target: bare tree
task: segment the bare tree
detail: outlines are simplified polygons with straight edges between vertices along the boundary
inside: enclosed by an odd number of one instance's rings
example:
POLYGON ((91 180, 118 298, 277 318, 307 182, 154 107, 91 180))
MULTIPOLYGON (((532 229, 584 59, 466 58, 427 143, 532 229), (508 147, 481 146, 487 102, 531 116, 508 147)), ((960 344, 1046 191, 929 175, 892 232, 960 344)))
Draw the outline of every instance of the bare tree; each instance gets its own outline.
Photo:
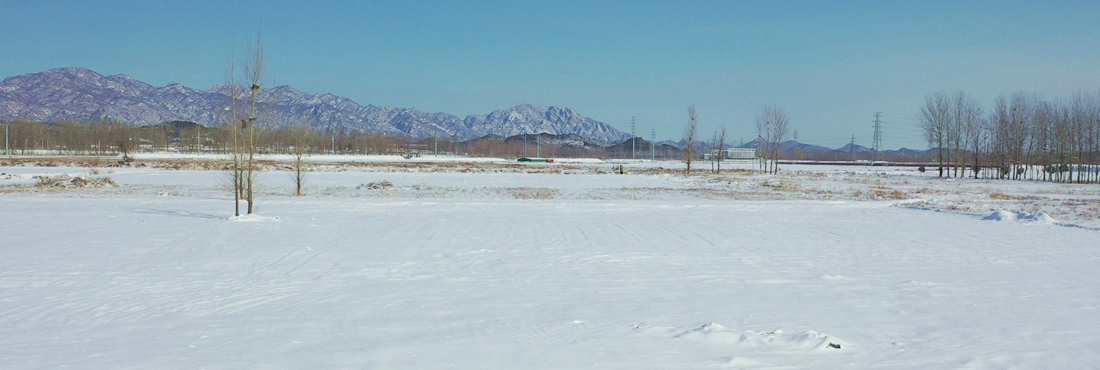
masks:
POLYGON ((233 187, 235 215, 240 216, 240 200, 245 197, 245 167, 247 157, 244 142, 244 133, 247 125, 243 115, 243 104, 240 100, 242 96, 242 89, 237 82, 236 55, 229 57, 224 77, 229 99, 229 106, 226 113, 226 125, 229 129, 229 151, 231 158, 229 177, 233 187))
POLYGON ((778 173, 778 163, 780 146, 789 134, 789 119, 783 110, 773 105, 764 107, 756 116, 756 124, 758 133, 763 140, 761 144, 767 146, 764 152, 765 164, 765 172, 778 173))
POLYGON ((715 131, 712 136, 710 146, 710 150, 707 156, 711 165, 711 172, 717 173, 716 167, 718 159, 718 153, 717 149, 718 141, 718 133, 719 132, 715 131))
POLYGON ((1047 182, 1053 178, 1053 173, 1049 171, 1053 158, 1052 152, 1053 146, 1051 145, 1054 122, 1058 119, 1058 115, 1059 111, 1057 107, 1049 102, 1043 101, 1036 106, 1033 122, 1029 129, 1031 151, 1033 154, 1030 164, 1038 165, 1041 169, 1037 175, 1047 182))
POLYGON ((111 140, 113 140, 118 151, 122 156, 121 163, 128 163, 131 159, 130 154, 133 150, 133 143, 129 126, 116 123, 111 129, 111 140))
POLYGON ((234 191, 235 214, 240 216, 240 200, 244 199, 247 203, 246 213, 250 214, 254 212, 256 173, 258 169, 256 164, 257 146, 257 125, 261 125, 257 113, 266 64, 262 38, 262 31, 258 31, 256 40, 248 46, 248 56, 241 69, 243 81, 249 85, 247 89, 238 84, 235 55, 230 58, 225 76, 230 102, 228 113, 228 125, 232 127, 231 134, 231 147, 232 161, 230 170, 234 191))
POLYGON ((1072 182, 1072 173, 1069 166, 1072 150, 1072 146, 1075 140, 1073 136, 1073 112, 1071 107, 1063 103, 1056 104, 1054 117, 1051 123, 1051 145, 1053 149, 1052 155, 1054 162, 1051 166, 1053 181, 1068 182, 1072 182))
POLYGON ((696 110, 694 104, 688 107, 689 123, 685 128, 683 138, 686 142, 686 150, 684 154, 684 159, 687 165, 686 174, 691 174, 691 165, 695 155, 694 146, 698 131, 697 118, 696 110))
POLYGON ((761 158, 762 170, 766 172, 769 168, 769 162, 771 157, 769 151, 771 146, 767 144, 767 138, 771 136, 770 133, 771 127, 768 123, 766 117, 763 117, 763 111, 757 114, 755 122, 758 135, 757 142, 757 150, 761 158))
POLYGON ((262 31, 258 31, 255 43, 249 46, 249 54, 243 69, 246 78, 250 85, 250 99, 249 116, 242 123, 246 130, 245 147, 247 151, 247 156, 245 198, 248 203, 247 214, 252 214, 254 210, 254 189, 256 166, 256 128, 258 124, 257 107, 266 65, 262 39, 262 31))
POLYGON ((1030 134, 1034 119, 1034 111, 1039 99, 1037 95, 1019 91, 1010 96, 1009 117, 1009 126, 1006 132, 1006 142, 1011 166, 1008 175, 1015 179, 1020 179, 1024 173, 1025 165, 1030 159, 1032 148, 1029 144, 1030 134))
POLYGON ((959 177, 960 148, 964 139, 963 134, 964 130, 963 119, 963 101, 966 97, 962 90, 957 90, 949 101, 949 118, 947 126, 948 162, 949 162, 948 177, 952 177, 952 170, 955 177, 959 177))
POLYGON ((789 119, 784 110, 777 107, 773 106, 774 127, 772 140, 774 147, 772 151, 774 155, 773 160, 773 173, 778 173, 778 162, 780 155, 780 148, 783 142, 785 142, 790 132, 789 123, 789 119))
POLYGON ((1088 168, 1086 181, 1094 183, 1100 182, 1100 91, 1087 98, 1086 116, 1087 126, 1086 130, 1087 134, 1086 142, 1087 142, 1085 158, 1081 158, 1088 166, 1088 168))
POLYGON ((714 155, 717 169, 716 173, 720 173, 721 169, 721 162, 724 157, 724 148, 726 136, 726 128, 723 126, 720 131, 715 133, 714 155))
MULTIPOLYGON (((981 106, 974 98, 959 90, 953 96, 951 109, 952 115, 952 140, 955 162, 955 176, 960 177, 965 176, 966 166, 966 157, 965 152, 968 145, 975 141, 980 143, 983 120, 981 106)), ((978 166, 976 156, 974 167, 978 166)))
POLYGON ((296 187, 295 196, 300 196, 304 195, 303 190, 306 178, 305 169, 305 157, 308 152, 308 144, 307 140, 308 132, 308 123, 300 127, 291 129, 292 141, 291 151, 293 158, 292 178, 296 187))
POLYGON ((1006 164, 1007 160, 1007 139, 1010 134, 1009 111, 1007 99, 1004 95, 1000 95, 994 102, 994 106, 989 116, 989 121, 991 128, 991 152, 993 164, 997 167, 997 176, 1001 178, 1007 176, 1008 172, 1006 164))
POLYGON ((970 110, 970 117, 967 122, 967 132, 970 148, 973 158, 972 165, 975 179, 979 177, 979 172, 988 166, 984 163, 983 152, 988 151, 991 133, 990 123, 985 112, 980 103, 973 101, 973 105, 970 110))
POLYGON ((1076 169, 1076 183, 1092 182, 1094 176, 1093 159, 1096 155, 1096 144, 1095 140, 1097 117, 1096 99, 1089 94, 1083 92, 1079 92, 1074 95, 1069 104, 1072 116, 1071 122, 1071 128, 1073 140, 1071 149, 1072 155, 1070 159, 1076 169))
POLYGON ((947 95, 941 91, 925 97, 925 104, 921 107, 920 114, 920 125, 928 142, 936 147, 939 170, 939 176, 943 178, 944 172, 944 148, 948 140, 948 132, 950 124, 950 102, 947 95))

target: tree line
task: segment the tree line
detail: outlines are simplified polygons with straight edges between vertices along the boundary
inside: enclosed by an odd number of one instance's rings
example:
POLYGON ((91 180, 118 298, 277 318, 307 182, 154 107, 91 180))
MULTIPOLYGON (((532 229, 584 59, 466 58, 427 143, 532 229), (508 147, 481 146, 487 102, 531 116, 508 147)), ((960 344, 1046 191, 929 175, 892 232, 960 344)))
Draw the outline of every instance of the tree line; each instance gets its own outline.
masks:
POLYGON ((992 108, 987 113, 976 99, 960 90, 951 94, 941 91, 926 96, 918 117, 923 134, 936 155, 935 160, 939 177, 961 177, 1041 180, 1046 181, 1088 183, 1100 182, 1100 94, 1080 92, 1069 99, 1048 101, 1033 93, 1017 92, 996 98, 992 108))
MULTIPOLYGON (((250 134, 257 154, 368 154, 413 155, 428 153, 444 155, 514 157, 540 154, 545 157, 631 158, 629 142, 606 148, 585 148, 568 145, 555 145, 547 142, 537 143, 533 140, 525 145, 522 140, 508 139, 476 139, 463 141, 453 137, 437 138, 423 138, 367 133, 351 130, 328 132, 314 130, 305 123, 292 127, 274 127, 258 124, 251 127, 251 132, 240 132, 240 119, 247 119, 248 115, 242 109, 235 125, 205 126, 190 122, 178 121, 146 126, 133 126, 117 121, 101 121, 81 123, 75 121, 41 122, 24 119, 0 122, 0 131, 6 125, 10 126, 10 148, 13 155, 123 155, 139 152, 163 152, 204 153, 230 155, 234 153, 234 139, 250 134)), ((679 158, 681 150, 673 147, 656 145, 652 154, 649 142, 637 137, 636 158, 679 158)), ((248 105, 250 92, 243 93, 238 103, 248 105)), ((0 140, 0 155, 4 149, 4 142, 0 140)), ((257 119, 262 123, 264 114, 260 112, 257 119)))
MULTIPOLYGON (((757 141, 761 144, 756 150, 762 172, 775 174, 779 172, 778 162, 783 155, 780 151, 780 144, 786 140, 790 131, 789 118, 784 110, 774 105, 769 105, 760 110, 755 119, 755 125, 758 135, 757 141)), ((692 170, 692 163, 697 159, 699 147, 704 143, 697 142, 699 137, 698 126, 699 119, 695 105, 690 105, 687 110, 688 120, 684 130, 683 137, 686 147, 682 154, 686 167, 685 173, 690 174, 692 170)), ((712 171, 718 174, 721 170, 721 162, 724 156, 721 152, 725 149, 726 130, 724 126, 714 132, 711 140, 709 157, 712 163, 712 171)))
MULTIPOLYGON (((116 121, 102 121, 85 124, 72 121, 56 122, 41 122, 23 119, 4 123, 10 126, 10 148, 13 155, 114 155, 141 152, 165 151, 195 153, 232 154, 234 150, 234 136, 240 134, 235 125, 209 127, 187 122, 181 126, 179 122, 137 127, 116 121)), ((251 134, 257 152, 263 154, 292 153, 298 148, 303 148, 310 154, 336 153, 341 154, 381 154, 396 153, 407 141, 400 138, 373 134, 349 133, 331 134, 295 127, 280 129, 265 127, 253 127, 251 134)))

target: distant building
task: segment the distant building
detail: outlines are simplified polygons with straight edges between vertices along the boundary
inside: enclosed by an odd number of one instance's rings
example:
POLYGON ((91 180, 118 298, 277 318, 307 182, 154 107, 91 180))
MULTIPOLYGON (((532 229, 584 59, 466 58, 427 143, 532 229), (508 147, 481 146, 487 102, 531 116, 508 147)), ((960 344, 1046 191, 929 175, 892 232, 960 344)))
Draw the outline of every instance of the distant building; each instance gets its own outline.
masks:
POLYGON ((714 150, 704 153, 704 160, 710 161, 719 158, 723 161, 727 160, 734 161, 749 161, 758 160, 756 150, 751 148, 730 148, 719 151, 720 150, 714 150))

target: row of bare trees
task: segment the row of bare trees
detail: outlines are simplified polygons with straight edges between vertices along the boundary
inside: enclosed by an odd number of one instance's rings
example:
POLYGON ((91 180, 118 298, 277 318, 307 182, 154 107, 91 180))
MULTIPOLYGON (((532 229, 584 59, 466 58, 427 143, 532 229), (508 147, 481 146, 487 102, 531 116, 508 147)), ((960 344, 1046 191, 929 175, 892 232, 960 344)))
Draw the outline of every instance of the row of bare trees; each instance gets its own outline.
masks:
MULTIPOLYGON (((240 124, 210 127, 198 125, 181 128, 166 124, 134 127, 127 124, 113 121, 101 121, 84 124, 70 121, 50 123, 19 119, 8 122, 11 152, 16 155, 111 155, 144 151, 149 152, 174 152, 232 154, 235 149, 234 139, 238 137, 240 124)), ((294 127, 293 128, 255 127, 251 133, 256 152, 261 154, 294 153, 300 148, 305 148, 307 154, 335 153, 344 154, 394 154, 406 147, 407 139, 374 134, 347 133, 333 134, 294 127)), ((440 140, 439 149, 443 151, 456 148, 455 142, 450 140, 440 140)), ((246 98, 240 103, 248 105, 246 98)), ((258 114, 261 121, 264 115, 258 114)))
POLYGON ((716 174, 721 172, 721 163, 724 158, 723 152, 725 148, 726 132, 726 128, 722 127, 721 129, 715 132, 712 138, 712 146, 711 144, 712 152, 712 166, 716 174))
POLYGON ((1032 93, 1020 92, 999 96, 994 102, 992 109, 986 114, 976 99, 961 91, 950 94, 941 91, 928 95, 921 107, 919 119, 924 136, 935 153, 940 176, 957 177, 970 175, 976 178, 1028 179, 1063 182, 1100 182, 1100 94, 1078 93, 1068 100, 1047 101, 1032 93))
POLYGON ((773 105, 764 107, 756 116, 755 123, 757 129, 759 145, 757 149, 762 159, 762 165, 765 172, 778 173, 778 162, 780 154, 780 145, 785 141, 789 134, 790 130, 788 117, 784 110, 773 105))
MULTIPOLYGON (((251 135, 255 154, 296 154, 300 152, 304 155, 331 154, 378 154, 401 155, 413 153, 435 153, 447 155, 512 157, 525 156, 525 146, 522 140, 484 139, 461 141, 456 138, 416 138, 367 133, 351 130, 339 130, 335 133, 315 130, 306 121, 290 127, 257 124, 246 134, 241 132, 240 119, 247 119, 248 115, 244 107, 249 105, 249 89, 239 88, 238 110, 242 118, 237 118, 234 124, 209 127, 188 122, 184 125, 162 124, 136 127, 116 122, 77 123, 73 122, 46 123, 21 119, 10 121, 11 148, 14 155, 112 155, 138 152, 161 152, 206 153, 230 155, 238 150, 234 140, 251 135)), ((528 143, 527 152, 532 155, 537 152, 547 157, 630 158, 629 145, 624 152, 621 145, 609 148, 556 145, 544 141, 540 144, 528 143)), ((681 150, 672 147, 657 145, 655 158, 679 158, 681 150)), ((647 158, 651 155, 649 142, 639 139, 638 156, 647 158)), ((262 112, 257 112, 258 121, 262 123, 265 117, 262 112)), ((222 122, 234 121, 228 113, 222 122)), ((0 136, 0 155, 5 147, 0 136)))
POLYGON ((23 119, 5 122, 6 129, 10 127, 6 144, 10 144, 9 149, 13 155, 101 155, 121 153, 125 154, 136 148, 167 144, 172 140, 165 130, 151 129, 147 130, 137 129, 122 123, 105 121, 83 124, 70 121, 51 123, 40 122, 23 119))
MULTIPOLYGON (((763 108, 756 116, 755 123, 758 134, 758 146, 757 150, 761 160, 761 167, 765 172, 778 173, 778 161, 780 157, 780 144, 785 141, 790 132, 789 118, 783 109, 771 105, 763 108)), ((691 105, 688 109, 688 122, 685 126, 683 137, 685 142, 684 159, 687 167, 685 172, 690 174, 692 163, 696 156, 696 151, 698 132, 698 116, 695 106, 691 105)), ((726 129, 724 127, 714 133, 711 146, 712 171, 721 172, 720 162, 723 156, 722 151, 725 145, 726 129)))

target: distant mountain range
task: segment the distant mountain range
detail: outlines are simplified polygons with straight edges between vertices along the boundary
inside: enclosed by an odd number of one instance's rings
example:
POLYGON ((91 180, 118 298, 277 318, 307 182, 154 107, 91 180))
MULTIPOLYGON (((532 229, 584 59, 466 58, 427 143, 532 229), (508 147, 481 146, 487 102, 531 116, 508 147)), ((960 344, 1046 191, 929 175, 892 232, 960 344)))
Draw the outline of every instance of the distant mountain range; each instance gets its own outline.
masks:
MULTIPOLYGON (((836 149, 811 144, 801 143, 793 140, 789 140, 782 143, 779 148, 779 152, 788 153, 800 152, 811 153, 825 153, 830 152, 853 153, 869 153, 873 151, 872 149, 861 145, 848 144, 836 149)), ((907 155, 917 155, 926 153, 929 150, 917 150, 903 148, 896 150, 883 150, 881 153, 907 155)), ((725 148, 749 148, 758 149, 767 143, 762 139, 758 139, 736 146, 727 144, 725 148)), ((659 145, 668 145, 680 149, 686 148, 686 140, 675 141, 667 140, 656 143, 659 145)), ((696 142, 696 150, 708 150, 712 149, 712 144, 705 142, 696 142)))
MULTIPOLYGON (((416 138, 439 137, 465 141, 479 138, 509 140, 543 140, 549 144, 589 148, 602 147, 625 151, 630 142, 630 134, 582 115, 569 108, 520 105, 482 115, 470 115, 464 118, 445 113, 428 113, 415 108, 380 107, 372 105, 362 106, 346 98, 328 94, 310 94, 285 85, 261 91, 262 110, 268 112, 267 125, 276 129, 305 124, 320 132, 352 132, 410 136, 416 138)), ((70 120, 79 122, 118 121, 139 127, 173 121, 187 121, 209 126, 221 126, 227 119, 221 115, 230 108, 229 87, 218 85, 204 91, 173 83, 163 87, 156 87, 123 74, 104 76, 87 69, 74 67, 55 69, 5 79, 0 85, 0 118, 22 118, 50 122, 70 120)), ((781 152, 871 152, 869 148, 857 145, 852 151, 849 144, 836 149, 786 140, 780 147, 781 152)), ((666 140, 655 144, 684 149, 685 141, 666 140)), ((882 151, 894 154, 920 154, 927 151, 903 149, 882 151)), ((758 148, 762 139, 744 143, 743 148, 758 148)), ((698 142, 698 150, 709 150, 709 143, 698 142)), ((638 143, 648 144, 639 138, 638 143)))
MULTIPOLYGON (((573 134, 612 143, 629 139, 630 135, 607 124, 586 117, 569 108, 521 105, 483 115, 470 115, 463 119, 446 113, 427 113, 414 108, 379 107, 372 105, 362 106, 346 98, 328 94, 310 94, 288 86, 278 86, 261 91, 262 108, 270 114, 267 124, 276 129, 305 123, 316 130, 406 135, 414 137, 444 137, 465 140, 490 135, 506 137, 522 134, 545 133, 559 135, 573 134)), ((216 86, 204 91, 173 83, 163 87, 156 87, 124 75, 103 76, 85 68, 62 68, 5 79, 0 85, 0 117, 52 121, 71 120, 81 122, 116 120, 136 126, 153 125, 170 121, 189 121, 208 126, 221 126, 226 119, 219 115, 230 107, 229 90, 226 86, 216 86)))

